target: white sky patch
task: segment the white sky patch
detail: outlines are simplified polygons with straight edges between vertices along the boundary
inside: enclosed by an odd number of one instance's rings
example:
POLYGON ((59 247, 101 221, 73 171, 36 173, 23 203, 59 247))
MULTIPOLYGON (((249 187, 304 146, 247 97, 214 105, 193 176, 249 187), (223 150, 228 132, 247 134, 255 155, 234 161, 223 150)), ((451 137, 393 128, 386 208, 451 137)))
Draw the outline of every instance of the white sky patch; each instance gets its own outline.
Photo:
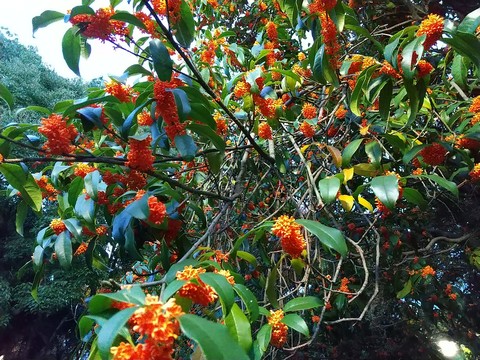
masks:
MULTIPOLYGON (((38 30, 35 34, 35 39, 32 35, 32 18, 39 15, 46 10, 52 10, 65 13, 74 6, 82 5, 80 0, 18 0, 12 1, 0 0, 0 27, 6 28, 17 37, 20 43, 24 45, 31 45, 36 47, 45 64, 53 68, 59 75, 69 78, 77 77, 68 67, 63 58, 61 44, 64 33, 70 28, 71 24, 60 21, 38 30)), ((83 79, 87 80, 108 75, 120 76, 127 67, 137 62, 136 57, 118 49, 114 50, 111 44, 95 40, 89 40, 92 50, 89 59, 80 58, 80 72, 83 79)), ((108 6, 108 0, 97 0, 91 6, 95 11, 99 8, 108 6)))

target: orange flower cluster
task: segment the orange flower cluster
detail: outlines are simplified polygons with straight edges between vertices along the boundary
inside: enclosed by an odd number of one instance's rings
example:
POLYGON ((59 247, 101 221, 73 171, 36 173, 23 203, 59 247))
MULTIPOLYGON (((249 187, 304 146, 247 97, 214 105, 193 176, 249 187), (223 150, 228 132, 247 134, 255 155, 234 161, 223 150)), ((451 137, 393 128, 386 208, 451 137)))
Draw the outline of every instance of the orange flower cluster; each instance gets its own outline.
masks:
POLYGON ((336 25, 326 12, 320 12, 320 20, 322 29, 321 32, 323 37, 323 41, 325 45, 325 53, 330 56, 329 62, 334 69, 337 69, 339 66, 339 60, 338 62, 340 46, 338 42, 336 25))
POLYGON ((428 276, 435 276, 436 272, 435 271, 430 265, 426 265, 421 271, 421 275, 424 279, 425 278, 428 276))
POLYGON ((168 12, 168 18, 171 23, 177 23, 181 18, 180 14, 181 0, 168 0, 153 0, 152 3, 154 9, 157 14, 162 17, 166 17, 168 12), (168 4, 168 11, 167 8, 167 2, 168 4))
POLYGON ((273 139, 272 134, 272 130, 270 126, 267 122, 261 122, 258 126, 258 136, 263 139, 271 140, 273 139))
POLYGON ((161 36, 156 21, 153 19, 148 15, 142 12, 136 12, 134 15, 141 21, 142 21, 145 26, 146 29, 138 28, 142 33, 146 33, 150 34, 153 38, 160 38, 161 36))
POLYGON ((273 66, 276 61, 281 59, 281 54, 282 53, 274 51, 278 48, 278 42, 271 41, 267 41, 264 45, 264 49, 266 50, 270 50, 266 55, 266 59, 265 63, 269 66, 273 66))
POLYGON ((295 222, 294 218, 287 215, 283 215, 277 218, 272 228, 272 233, 280 239, 282 248, 284 252, 288 253, 292 258, 296 258, 300 257, 302 252, 306 247, 305 240, 300 230, 301 226, 295 222))
POLYGON ((227 280, 232 286, 235 285, 235 280, 233 276, 231 275, 229 270, 222 270, 224 269, 217 271, 217 270, 214 272, 224 276, 227 280))
POLYGON ((426 38, 423 45, 425 50, 427 50, 440 39, 444 26, 444 20, 441 16, 434 14, 429 14, 426 19, 422 21, 417 31, 416 36, 419 37, 425 34, 426 38))
POLYGON ((183 83, 178 79, 174 79, 171 81, 165 82, 157 80, 154 85, 154 93, 157 103, 156 112, 155 117, 161 116, 166 124, 165 129, 167 135, 173 143, 175 136, 180 135, 185 135, 186 133, 185 128, 186 124, 180 122, 179 116, 174 94, 168 89, 173 89, 179 86, 183 83))
POLYGON ((267 118, 276 118, 277 116, 277 109, 283 109, 283 103, 282 99, 277 99, 269 98, 265 99, 260 96, 256 94, 254 94, 253 98, 255 103, 258 107, 261 114, 267 118))
POLYGON ((217 128, 216 131, 218 135, 224 136, 226 135, 228 131, 228 127, 226 119, 222 117, 222 115, 218 112, 216 112, 213 116, 214 119, 216 123, 217 128))
POLYGON ((265 26, 265 30, 267 35, 270 40, 274 42, 278 40, 278 35, 277 26, 274 22, 270 21, 268 21, 265 26))
POLYGON ((478 96, 473 99, 468 111, 472 113, 479 113, 480 111, 480 96, 478 96))
POLYGON ((78 164, 77 164, 74 171, 74 175, 80 177, 84 178, 87 174, 96 170, 94 167, 89 165, 85 163, 80 163, 78 164))
POLYGON ((109 40, 113 40, 114 36, 125 36, 129 35, 129 31, 124 21, 114 20, 109 19, 115 14, 114 8, 103 8, 99 9, 93 14, 80 14, 72 17, 69 21, 74 25, 78 25, 80 29, 82 29, 81 33, 84 37, 91 38, 96 38, 104 41, 109 40))
POLYGON ((149 214, 148 221, 158 225, 162 223, 164 220, 166 216, 166 205, 161 202, 155 196, 151 196, 148 198, 149 214))
POLYGON ((82 242, 78 248, 76 250, 74 254, 74 256, 78 256, 86 252, 86 251, 88 247, 88 243, 82 242))
POLYGON ((401 76, 393 67, 388 61, 384 60, 382 66, 379 71, 380 74, 384 74, 396 79, 400 79, 401 77, 401 76))
POLYGON ((423 158, 424 162, 429 165, 434 166, 442 164, 445 160, 446 155, 447 151, 441 144, 437 143, 434 143, 422 149, 419 153, 423 158))
POLYGON ((151 116, 149 111, 144 110, 139 114, 137 116, 137 121, 138 125, 145 126, 151 126, 154 122, 153 118, 151 116))
POLYGON ((241 98, 247 94, 251 93, 250 92, 251 86, 249 83, 243 81, 239 81, 235 86, 233 91, 234 95, 237 99, 241 98))
POLYGON ((188 281, 188 283, 184 284, 178 293, 180 296, 185 297, 191 299, 195 303, 206 306, 215 301, 217 297, 217 295, 214 290, 211 286, 206 284, 200 279, 199 275, 207 271, 203 268, 194 268, 191 266, 185 266, 184 270, 176 272, 176 279, 188 281))
POLYGON ((108 230, 108 227, 106 225, 102 225, 97 227, 96 226, 95 233, 99 236, 107 235, 106 234, 108 230))
POLYGON ((451 300, 456 301, 457 299, 457 294, 452 292, 452 286, 451 284, 447 284, 445 290, 444 288, 444 292, 451 300))
MULTIPOLYGON (((350 282, 350 281, 347 277, 343 277, 341 280, 341 282, 340 286, 338 290, 345 293, 350 293, 350 291, 348 287, 348 285, 350 282)), ((347 295, 347 297, 351 298, 353 296, 351 295, 347 295)))
POLYGON ((305 121, 300 124, 299 129, 306 138, 313 138, 315 134, 315 128, 310 124, 305 121))
POLYGON ((312 119, 316 117, 317 115, 317 108, 313 105, 311 103, 305 102, 303 106, 302 107, 302 116, 306 119, 312 119))
POLYGON ((129 142, 130 149, 127 155, 127 162, 124 164, 132 169, 140 171, 149 171, 153 170, 153 163, 155 159, 152 153, 150 146, 151 140, 152 140, 150 135, 143 140, 130 139, 129 142))
POLYGON ((381 218, 384 219, 391 215, 391 210, 386 206, 376 197, 375 198, 376 207, 379 213, 381 218))
POLYGON ((417 70, 419 79, 420 78, 422 78, 428 75, 432 72, 434 68, 433 67, 428 61, 424 60, 420 60, 417 65, 417 70))
POLYGON ((334 115, 339 119, 344 119, 346 116, 348 112, 348 110, 342 105, 341 104, 335 112, 334 115))
POLYGON ((74 141, 78 134, 77 129, 72 125, 68 125, 61 115, 56 114, 52 114, 47 118, 41 118, 42 125, 38 128, 38 132, 45 136, 47 140, 43 147, 49 154, 58 155, 64 155, 73 152, 75 147, 70 143, 74 141))
POLYGON ((311 13, 321 13, 323 12, 332 10, 336 6, 337 2, 337 0, 315 0, 309 5, 309 9, 311 13))
POLYGON ((42 190, 42 198, 46 198, 51 201, 54 201, 58 192, 53 185, 48 182, 48 177, 44 175, 39 179, 36 182, 41 190, 42 190))
POLYGON ((115 97, 122 102, 129 102, 131 99, 132 93, 133 91, 131 87, 112 80, 113 81, 106 82, 105 85, 105 92, 115 97))
POLYGON ((270 342, 273 347, 282 348, 286 341, 288 329, 287 325, 281 322, 284 316, 283 310, 280 309, 276 311, 270 310, 270 315, 268 318, 268 324, 272 326, 272 333, 270 342))
POLYGON ((145 306, 135 311, 130 321, 133 325, 133 331, 138 332, 145 341, 134 346, 128 343, 123 342, 117 347, 112 347, 110 350, 114 360, 141 359, 172 359, 174 341, 177 339, 180 333, 180 325, 177 318, 184 314, 181 307, 177 305, 174 298, 169 299, 164 305, 159 301, 158 297, 147 294, 145 306))
POLYGON ((461 135, 459 136, 458 136, 455 142, 455 147, 460 148, 468 149, 473 151, 478 150, 480 149, 480 141, 473 139, 467 138, 462 135, 461 135))
POLYGON ((474 165, 474 168, 470 171, 469 175, 472 181, 476 182, 480 181, 480 163, 478 163, 474 165))
POLYGON ((53 219, 50 224, 50 228, 54 231, 55 234, 58 235, 64 231, 67 230, 66 226, 62 220, 57 218, 58 219, 53 219))

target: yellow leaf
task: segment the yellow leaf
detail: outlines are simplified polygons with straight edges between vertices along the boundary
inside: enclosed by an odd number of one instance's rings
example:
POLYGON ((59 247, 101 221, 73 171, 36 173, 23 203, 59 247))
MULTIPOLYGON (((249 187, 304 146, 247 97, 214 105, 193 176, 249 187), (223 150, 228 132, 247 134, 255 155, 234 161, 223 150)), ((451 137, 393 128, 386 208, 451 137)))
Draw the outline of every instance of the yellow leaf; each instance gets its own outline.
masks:
POLYGON ((348 212, 352 210, 354 202, 354 200, 353 196, 349 195, 340 195, 338 198, 340 201, 343 208, 348 212))
POLYGON ((371 212, 373 212, 373 206, 365 199, 361 196, 359 194, 358 199, 358 203, 367 209, 371 212))
POLYGON ((359 131, 362 136, 364 136, 368 134, 370 125, 366 125, 368 126, 360 126, 360 130, 359 131))
POLYGON ((343 169, 344 179, 343 183, 345 184, 350 180, 353 178, 354 172, 354 168, 352 167, 353 168, 343 169))
POLYGON ((333 158, 333 163, 334 161, 335 166, 340 167, 342 163, 342 156, 340 151, 336 148, 332 146, 327 146, 327 150, 329 151, 333 158))

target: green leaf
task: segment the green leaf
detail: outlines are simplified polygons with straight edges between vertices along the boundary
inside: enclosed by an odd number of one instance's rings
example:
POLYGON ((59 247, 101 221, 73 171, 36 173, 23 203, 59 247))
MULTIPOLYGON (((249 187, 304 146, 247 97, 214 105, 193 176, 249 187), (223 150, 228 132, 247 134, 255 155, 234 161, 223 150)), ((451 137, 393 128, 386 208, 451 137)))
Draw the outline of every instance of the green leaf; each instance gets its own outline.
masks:
POLYGON ((381 163, 382 155, 382 150, 378 141, 373 141, 366 143, 365 147, 365 151, 371 163, 375 165, 379 165, 381 163))
POLYGON ((419 37, 415 37, 411 42, 406 45, 402 52, 402 58, 401 65, 403 72, 404 78, 409 80, 413 79, 415 72, 415 67, 418 62, 421 58, 424 50, 423 43, 425 40, 426 36, 425 34, 419 37))
POLYGON ((142 306, 145 304, 145 294, 142 289, 140 285, 133 285, 133 286, 126 288, 116 292, 110 293, 101 293, 94 296, 90 301, 89 307, 91 311, 95 304, 95 301, 104 301, 100 298, 106 298, 117 301, 142 306))
POLYGON ((424 198, 422 194, 417 190, 412 188, 405 187, 404 189, 403 187, 403 198, 404 198, 409 202, 419 206, 422 209, 426 209, 428 205, 428 203, 424 198))
POLYGON ((133 25, 137 27, 143 29, 147 29, 142 21, 132 14, 126 11, 116 11, 115 14, 110 17, 111 20, 119 20, 133 25))
POLYGON ((380 201, 386 206, 390 209, 394 209, 399 196, 398 183, 398 178, 394 175, 389 175, 387 176, 380 176, 373 178, 370 184, 373 191, 380 201))
POLYGON ((173 280, 165 289, 162 293, 161 296, 161 302, 165 302, 177 292, 186 282, 187 281, 181 280, 173 280))
POLYGON ((399 291, 396 296, 398 298, 396 299, 401 299, 408 295, 411 292, 412 288, 412 284, 411 280, 408 280, 405 284, 402 290, 399 291))
POLYGON ((255 256, 245 251, 237 251, 237 257, 241 258, 241 259, 245 260, 250 263, 253 267, 256 267, 257 265, 257 260, 255 256))
POLYGON ((456 54, 453 60, 451 69, 454 80, 461 88, 465 89, 467 85, 467 75, 468 69, 465 63, 465 59, 462 55, 456 54))
POLYGON ((224 316, 228 314, 234 302, 234 292, 231 284, 227 280, 225 276, 219 274, 213 273, 204 273, 199 275, 201 280, 208 285, 209 285, 215 290, 219 297, 221 301, 224 313, 224 316))
POLYGON ((351 141, 345 148, 342 153, 342 166, 344 167, 348 167, 351 159, 362 143, 364 139, 358 139, 351 141))
POLYGON ((206 360, 248 360, 249 358, 237 342, 233 340, 229 332, 225 326, 207 320, 198 316, 190 314, 186 314, 179 318, 180 326, 183 334, 198 343, 198 344, 202 350, 206 360))
POLYGON ((38 29, 41 28, 45 27, 57 21, 65 19, 64 18, 65 14, 64 14, 60 12, 49 10, 45 10, 47 11, 42 12, 42 14, 38 16, 35 16, 32 20, 32 22, 33 32, 32 37, 38 29))
POLYGON ((234 303, 229 314, 225 319, 225 323, 233 339, 247 352, 249 351, 252 345, 252 339, 250 322, 249 321, 243 312, 236 303, 234 303))
POLYGON ((332 176, 323 179, 319 181, 319 189, 322 199, 325 204, 329 204, 335 200, 339 189, 341 184, 340 179, 336 177, 332 176))
POLYGON ((4 100, 7 104, 10 110, 13 110, 14 100, 13 96, 10 92, 4 85, 0 83, 0 98, 4 100))
POLYGON ((272 331, 272 326, 268 324, 264 324, 260 329, 257 334, 255 344, 258 349, 259 355, 259 357, 255 357, 255 359, 259 359, 262 358, 263 354, 267 349, 269 345, 271 339, 272 331))
POLYGON ((16 217, 15 226, 16 224, 16 229, 17 233, 23 237, 24 235, 24 224, 26 217, 28 213, 28 206, 25 201, 20 201, 17 206, 16 217))
POLYGON ((457 27, 457 31, 459 31, 467 33, 474 33, 477 28, 480 24, 480 8, 478 8, 470 13, 466 16, 465 17, 457 27))
POLYGON ((38 185, 33 177, 30 173, 25 173, 24 169, 19 165, 15 164, 1 163, 0 166, 0 171, 3 175, 8 183, 17 190, 21 193, 23 199, 34 211, 39 212, 42 208, 42 194, 40 189, 38 185))
POLYGON ((217 152, 210 152, 206 154, 207 159, 209 168, 212 172, 213 174, 218 175, 220 172, 221 168, 225 155, 225 153, 216 151, 217 152))
POLYGON ((402 158, 403 163, 407 164, 411 162, 414 157, 424 148, 428 146, 430 144, 423 144, 412 147, 402 158))
POLYGON ((280 306, 278 300, 278 290, 277 286, 278 272, 278 262, 277 265, 271 269, 270 273, 267 278, 266 285, 266 290, 265 290, 267 297, 270 302, 271 306, 275 308, 279 308, 280 306))
POLYGON ((307 337, 311 336, 310 335, 308 327, 304 319, 302 318, 297 314, 288 314, 284 316, 284 318, 280 321, 289 327, 306 336, 307 337))
POLYGON ((459 191, 456 183, 445 179, 445 178, 439 176, 434 174, 435 175, 429 175, 423 174, 421 175, 417 175, 420 177, 429 179, 435 182, 436 184, 452 193, 455 197, 459 197, 459 191))
POLYGON ((131 307, 126 309, 125 309, 118 312, 105 322, 101 328, 98 334, 98 348, 100 352, 102 359, 110 359, 110 349, 114 343, 116 338, 124 327, 124 326, 133 314, 139 307, 131 307))
POLYGON ((32 285, 32 287, 31 294, 34 299, 34 300, 38 302, 38 288, 43 277, 45 268, 45 264, 42 263, 37 271, 36 271, 32 285))
POLYGON ((300 219, 295 221, 307 229, 307 230, 318 238, 322 244, 338 252, 344 257, 347 255, 348 250, 345 238, 341 231, 337 229, 330 227, 324 225, 317 221, 308 220, 304 219, 300 219))
POLYGON ((443 37, 441 40, 449 45, 456 51, 462 55, 469 58, 475 65, 480 70, 480 41, 474 34, 457 31, 455 33, 450 33, 451 37, 443 37))
POLYGON ((314 296, 304 296, 306 297, 301 297, 293 299, 286 303, 283 310, 286 312, 305 310, 314 308, 319 307, 324 305, 324 301, 319 298, 314 296))
POLYGON ((182 0, 180 8, 180 19, 173 27, 175 31, 175 36, 180 45, 188 49, 194 38, 195 32, 195 22, 190 7, 186 1, 182 0))
POLYGON ((192 96, 189 96, 191 109, 189 116, 190 119, 198 121, 203 123, 207 125, 212 129, 216 130, 216 123, 211 114, 211 111, 207 107, 200 103, 193 101, 198 101, 196 98, 192 100, 192 96))
POLYGON ((257 300, 254 294, 245 286, 241 284, 236 284, 232 287, 237 294, 242 300, 245 305, 250 317, 251 322, 257 321, 259 314, 259 308, 257 300))
POLYGON ((173 62, 170 57, 169 53, 165 45, 158 39, 154 39, 150 41, 149 46, 150 53, 153 61, 154 68, 157 74, 158 78, 162 81, 170 81, 171 79, 173 68, 173 62))
POLYGON ((62 41, 62 51, 64 59, 68 67, 78 76, 80 76, 79 64, 81 52, 81 38, 77 31, 78 29, 74 27, 67 29, 64 35, 62 41))
POLYGON ((371 66, 362 71, 358 77, 356 84, 351 96, 350 101, 350 111, 356 115, 361 117, 360 105, 367 90, 371 79, 373 74, 377 69, 380 65, 376 64, 376 65, 371 66))
POLYGON ((390 104, 392 99, 393 91, 393 82, 390 78, 380 92, 379 99, 379 113, 382 120, 387 121, 389 117, 390 109, 390 104))
POLYGON ((138 64, 135 64, 130 66, 123 72, 126 73, 130 76, 131 75, 142 74, 140 75, 151 76, 152 74, 152 72, 146 69, 142 66, 138 64))
POLYGON ((71 266, 72 256, 73 258, 72 251, 72 246, 69 231, 64 231, 58 235, 55 242, 54 248, 59 262, 62 267, 67 269, 71 266))
POLYGON ((197 151, 197 147, 193 139, 190 135, 176 135, 174 141, 175 139, 175 144, 182 157, 183 157, 185 161, 189 161, 193 160, 195 156, 197 151))
POLYGON ((192 123, 187 126, 188 129, 196 133, 201 136, 206 138, 210 140, 217 150, 224 151, 226 146, 224 141, 222 137, 221 137, 210 127, 205 125, 197 124, 192 123))
POLYGON ((323 84, 331 83, 335 86, 338 86, 338 78, 336 74, 329 61, 329 56, 325 52, 325 46, 323 43, 318 50, 315 56, 313 68, 313 78, 323 84))

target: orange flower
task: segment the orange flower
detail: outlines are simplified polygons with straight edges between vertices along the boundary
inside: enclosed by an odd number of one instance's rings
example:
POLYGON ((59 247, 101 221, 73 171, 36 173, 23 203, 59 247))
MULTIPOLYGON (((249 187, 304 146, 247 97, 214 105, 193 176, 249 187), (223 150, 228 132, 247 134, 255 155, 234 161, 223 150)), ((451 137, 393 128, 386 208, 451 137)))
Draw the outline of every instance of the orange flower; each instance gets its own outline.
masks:
POLYGON ((419 153, 423 158, 423 161, 427 164, 434 166, 439 165, 443 163, 445 159, 447 151, 441 144, 437 143, 434 143, 422 149, 419 153))
POLYGON ((189 281, 188 283, 184 284, 178 293, 180 296, 191 299, 195 303, 206 306, 215 301, 217 297, 214 289, 210 286, 201 281, 199 275, 206 272, 206 270, 202 268, 194 268, 191 266, 186 266, 184 270, 176 272, 176 280, 182 280, 189 281))
POLYGON ((278 39, 277 25, 273 22, 272 21, 268 21, 265 26, 265 30, 268 37, 271 41, 277 41, 278 39))
POLYGON ((130 150, 127 155, 127 162, 124 164, 132 169, 140 171, 149 171, 153 170, 153 163, 155 159, 152 153, 150 146, 151 140, 151 136, 149 135, 143 140, 137 140, 132 138, 129 140, 130 150))
POLYGON ((280 239, 282 248, 284 252, 288 253, 292 258, 298 258, 306 247, 306 244, 303 236, 301 232, 301 226, 295 222, 294 218, 287 215, 283 215, 277 218, 272 228, 272 233, 280 239))
POLYGON ((469 175, 470 175, 472 181, 476 182, 480 181, 480 163, 476 163, 478 164, 475 164, 474 168, 470 171, 469 175))
POLYGON ((435 276, 436 272, 429 264, 422 269, 421 274, 422 277, 425 278, 430 275, 433 276, 435 276))
POLYGON ((272 130, 270 126, 267 122, 261 122, 258 126, 258 136, 263 139, 273 140, 272 139, 272 130))
POLYGON ((283 103, 282 99, 276 99, 270 98, 264 99, 260 96, 255 94, 254 96, 254 100, 255 104, 257 104, 262 115, 263 115, 267 118, 276 118, 277 114, 277 109, 279 109, 283 108, 283 103))
POLYGON ((319 323, 320 321, 320 316, 316 315, 313 315, 311 318, 312 322, 315 323, 319 323))
POLYGON ((214 119, 216 123, 217 128, 216 130, 217 134, 225 136, 227 134, 228 130, 228 125, 226 119, 225 120, 219 112, 215 112, 213 116, 214 119))
POLYGON ((379 213, 381 218, 384 219, 391 215, 392 212, 391 212, 389 208, 382 203, 376 196, 375 199, 376 207, 379 213))
POLYGON ((120 83, 112 80, 112 81, 105 83, 105 92, 115 97, 122 102, 128 102, 131 100, 132 90, 129 86, 120 83))
POLYGON ((231 275, 229 270, 222 270, 224 269, 217 271, 214 272, 224 276, 227 280, 232 286, 235 285, 235 280, 233 276, 231 275))
POLYGON ((70 22, 74 25, 78 25, 81 30, 81 34, 85 37, 90 38, 96 38, 102 40, 103 42, 107 40, 114 40, 114 35, 122 36, 126 36, 130 33, 124 21, 114 20, 109 19, 115 14, 114 8, 103 8, 99 9, 93 14, 80 14, 70 18, 70 22))
POLYGON ((80 163, 78 164, 77 164, 74 171, 74 175, 77 176, 84 178, 87 174, 96 170, 94 167, 89 165, 85 163, 80 163))
POLYGON ((149 214, 148 221, 155 224, 159 225, 163 222, 166 216, 166 205, 161 202, 155 196, 151 196, 148 198, 149 214))
POLYGON ((441 16, 434 14, 429 14, 426 19, 422 21, 417 31, 416 36, 419 37, 425 34, 426 38, 423 45, 426 51, 434 44, 439 40, 443 31, 444 24, 444 20, 441 16))
POLYGON ((312 119, 316 117, 317 115, 317 110, 315 106, 310 103, 307 102, 303 104, 302 110, 302 114, 304 118, 308 119, 312 119))
POLYGON ((160 38, 160 35, 158 26, 154 19, 153 19, 148 15, 142 12, 137 12, 133 15, 142 21, 145 26, 146 29, 145 29, 138 27, 138 28, 142 33, 146 33, 150 34, 153 38, 160 38))
POLYGON ((302 52, 299 52, 297 56, 298 60, 301 61, 305 60, 306 59, 306 55, 302 52))
POLYGON ((181 18, 180 14, 181 0, 168 0, 168 10, 167 7, 167 0, 153 0, 152 3, 154 9, 157 14, 162 17, 167 17, 167 10, 168 12, 168 17, 169 21, 173 23, 177 23, 181 18))
POLYGON ((50 154, 57 155, 64 155, 73 152, 75 147, 70 143, 74 141, 78 134, 77 129, 72 125, 67 125, 67 121, 63 119, 61 115, 56 114, 52 114, 47 118, 41 118, 42 125, 38 128, 38 132, 48 138, 43 148, 50 154))
POLYGON ((303 134, 306 138, 313 138, 315 134, 315 128, 311 125, 305 121, 300 125, 299 129, 303 134))
POLYGON ((97 227, 96 226, 95 232, 98 236, 102 236, 106 234, 108 230, 108 227, 106 225, 102 225, 97 227))
POLYGON ((479 112, 475 114, 472 118, 470 122, 470 123, 473 127, 475 124, 480 123, 480 112, 479 112))
POLYGON ((468 111, 472 113, 476 113, 480 112, 480 96, 476 96, 472 101, 471 106, 470 106, 468 111))
POLYGON ((145 110, 138 114, 137 117, 137 121, 138 125, 145 126, 151 126, 154 122, 149 112, 145 110))
POLYGON ((235 97, 237 98, 241 98, 247 94, 251 93, 250 92, 251 85, 250 84, 243 81, 239 81, 235 86, 233 92, 235 97))
POLYGON ((339 119, 344 119, 346 116, 348 112, 343 105, 340 105, 337 110, 336 110, 334 115, 339 119))
POLYGON ((350 282, 348 278, 344 277, 341 280, 341 284, 339 288, 339 291, 344 292, 350 292, 349 288, 348 290, 348 285, 350 282))
POLYGON ((382 66, 379 71, 380 74, 384 74, 392 77, 396 79, 400 79, 401 77, 401 76, 393 67, 388 61, 384 60, 382 66))
POLYGON ((286 341, 287 331, 288 333, 288 326, 281 322, 284 316, 284 312, 280 309, 276 311, 270 310, 270 315, 268 318, 268 324, 272 326, 272 334, 270 342, 273 346, 278 348, 282 348, 286 341))
POLYGON ((432 72, 434 68, 433 67, 430 63, 425 60, 420 60, 417 65, 418 77, 421 78, 422 78, 428 75, 432 72))
POLYGON ((86 251, 88 247, 88 243, 82 242, 78 248, 76 250, 74 254, 74 256, 78 256, 86 252, 86 251))
POLYGON ((166 82, 157 80, 154 85, 154 95, 157 102, 155 117, 161 116, 166 124, 165 129, 167 136, 173 142, 176 135, 185 135, 186 133, 185 129, 186 125, 185 123, 181 123, 179 118, 177 105, 176 105, 174 93, 169 90, 181 86, 182 82, 178 79, 174 78, 171 82, 166 82))
POLYGON ((329 62, 334 69, 338 68, 338 59, 340 47, 339 43, 338 43, 336 26, 332 19, 328 15, 326 12, 320 12, 320 20, 322 29, 321 31, 323 39, 325 46, 325 53, 330 56, 329 62))
POLYGON ((309 5, 309 9, 311 13, 318 13, 332 10, 336 5, 337 4, 337 0, 315 0, 309 5))
POLYGON ((64 231, 67 230, 66 226, 61 219, 53 219, 50 224, 50 227, 54 232, 57 236, 58 235, 64 231))

